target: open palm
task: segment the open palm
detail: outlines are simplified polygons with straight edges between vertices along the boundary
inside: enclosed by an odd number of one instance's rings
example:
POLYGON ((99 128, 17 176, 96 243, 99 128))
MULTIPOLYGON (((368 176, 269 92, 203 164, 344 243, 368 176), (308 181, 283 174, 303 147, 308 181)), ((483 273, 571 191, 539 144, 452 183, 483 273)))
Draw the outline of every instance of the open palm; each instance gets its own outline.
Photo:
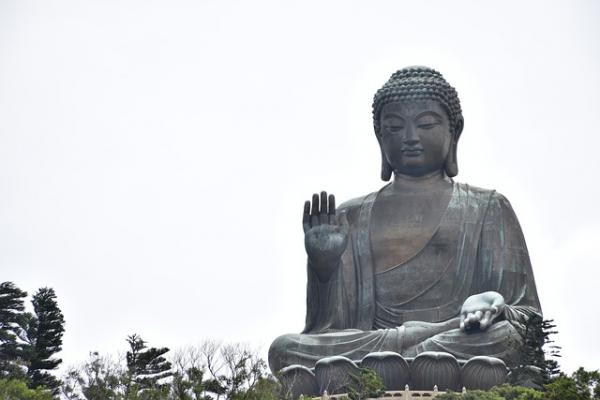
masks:
POLYGON ((317 269, 323 271, 323 275, 329 275, 338 264, 341 256, 346 247, 348 239, 348 225, 344 213, 338 218, 335 207, 335 199, 334 195, 329 195, 325 192, 321 192, 320 196, 317 194, 313 194, 312 201, 306 201, 304 205, 303 222, 303 226, 305 234, 305 245, 307 253, 312 265, 317 269))

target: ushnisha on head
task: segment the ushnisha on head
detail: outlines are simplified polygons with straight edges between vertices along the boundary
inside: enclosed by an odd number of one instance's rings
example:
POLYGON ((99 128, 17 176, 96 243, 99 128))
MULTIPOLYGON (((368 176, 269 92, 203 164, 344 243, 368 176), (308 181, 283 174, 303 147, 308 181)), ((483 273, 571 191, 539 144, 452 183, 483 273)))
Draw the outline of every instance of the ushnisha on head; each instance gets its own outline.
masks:
POLYGON ((374 127, 382 152, 382 171, 381 176, 384 181, 388 181, 394 169, 386 156, 382 142, 382 111, 384 107, 389 108, 389 103, 406 104, 428 101, 437 103, 447 113, 448 123, 448 132, 450 140, 447 156, 444 162, 443 168, 449 177, 457 176, 458 170, 456 158, 457 143, 464 125, 460 103, 456 91, 443 77, 440 73, 428 67, 420 66, 413 66, 404 68, 394 73, 386 83, 375 94, 373 104, 373 119, 374 127))

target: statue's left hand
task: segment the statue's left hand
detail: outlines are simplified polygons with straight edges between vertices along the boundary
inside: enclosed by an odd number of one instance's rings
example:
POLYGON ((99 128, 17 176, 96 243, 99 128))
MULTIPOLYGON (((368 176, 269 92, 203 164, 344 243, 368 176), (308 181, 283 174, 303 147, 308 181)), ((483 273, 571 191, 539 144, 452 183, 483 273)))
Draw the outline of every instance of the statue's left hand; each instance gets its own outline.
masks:
POLYGON ((468 297, 465 301, 461 309, 460 320, 460 329, 463 331, 477 329, 486 330, 498 316, 502 313, 505 306, 505 302, 502 295, 493 291, 489 291, 468 297))

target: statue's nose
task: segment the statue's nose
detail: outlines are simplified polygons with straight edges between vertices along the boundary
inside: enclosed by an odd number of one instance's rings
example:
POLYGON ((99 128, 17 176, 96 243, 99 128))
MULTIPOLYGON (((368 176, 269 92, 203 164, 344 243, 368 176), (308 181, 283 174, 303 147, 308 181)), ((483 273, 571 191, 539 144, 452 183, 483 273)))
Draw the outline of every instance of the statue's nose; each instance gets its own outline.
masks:
POLYGON ((405 137, 403 138, 403 142, 405 145, 412 146, 417 145, 420 141, 415 129, 411 126, 409 124, 406 129, 405 137))

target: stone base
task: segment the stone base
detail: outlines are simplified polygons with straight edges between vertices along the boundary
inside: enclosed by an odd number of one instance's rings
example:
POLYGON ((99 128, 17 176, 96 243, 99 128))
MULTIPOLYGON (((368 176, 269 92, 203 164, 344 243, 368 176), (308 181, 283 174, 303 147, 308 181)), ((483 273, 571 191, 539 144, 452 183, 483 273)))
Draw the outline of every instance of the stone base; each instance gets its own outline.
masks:
POLYGON ((359 377, 360 368, 371 368, 381 377, 387 391, 400 391, 404 393, 411 389, 421 391, 431 391, 435 392, 448 390, 459 391, 463 389, 486 389, 505 383, 508 370, 502 359, 484 356, 474 357, 461 364, 452 354, 441 352, 423 352, 413 359, 404 359, 400 354, 392 352, 378 352, 369 354, 357 362, 341 356, 323 358, 316 363, 314 370, 298 365, 290 366, 279 372, 280 380, 285 390, 296 398, 302 394, 310 396, 320 395, 326 392, 332 395, 346 392, 353 381, 351 376, 359 377))
MULTIPOLYGON (((365 400, 392 399, 399 400, 417 400, 431 399, 447 392, 442 391, 419 391, 406 390, 402 391, 387 391, 381 397, 373 398, 369 398, 365 400)), ((321 396, 313 397, 312 400, 349 400, 348 394, 344 394, 332 395, 324 394, 321 396)))

